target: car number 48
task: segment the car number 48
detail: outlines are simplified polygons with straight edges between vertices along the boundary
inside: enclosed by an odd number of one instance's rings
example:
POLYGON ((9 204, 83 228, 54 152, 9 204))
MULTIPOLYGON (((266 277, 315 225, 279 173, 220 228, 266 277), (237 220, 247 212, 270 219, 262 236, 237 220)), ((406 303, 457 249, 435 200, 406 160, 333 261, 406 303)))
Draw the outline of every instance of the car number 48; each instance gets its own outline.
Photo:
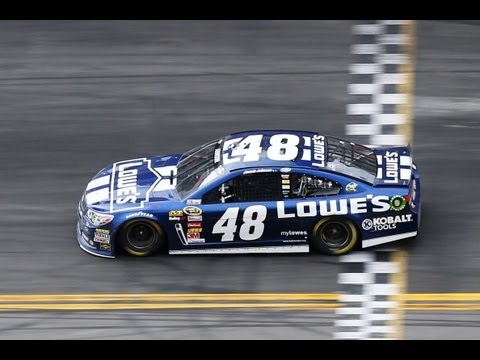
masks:
MULTIPOLYGON (((248 241, 259 239, 263 234, 265 226, 264 222, 267 214, 267 208, 262 205, 254 205, 246 208, 243 214, 242 221, 239 231, 239 239, 248 241)), ((214 224, 212 231, 213 234, 223 234, 221 240, 222 241, 233 241, 235 234, 237 231, 237 220, 239 213, 239 207, 232 207, 227 209, 218 221, 214 224)))

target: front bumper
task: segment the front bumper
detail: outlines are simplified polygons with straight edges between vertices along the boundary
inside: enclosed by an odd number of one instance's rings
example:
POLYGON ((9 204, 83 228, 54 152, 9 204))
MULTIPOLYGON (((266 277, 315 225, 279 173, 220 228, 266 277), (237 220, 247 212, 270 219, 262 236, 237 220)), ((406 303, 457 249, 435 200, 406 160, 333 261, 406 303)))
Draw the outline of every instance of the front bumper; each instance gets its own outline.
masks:
POLYGON ((110 232, 111 232, 108 228, 102 227, 96 227, 90 224, 85 214, 86 209, 82 207, 81 201, 78 208, 78 217, 76 230, 77 234, 77 240, 81 249, 92 255, 109 258, 115 258, 114 249, 110 232))

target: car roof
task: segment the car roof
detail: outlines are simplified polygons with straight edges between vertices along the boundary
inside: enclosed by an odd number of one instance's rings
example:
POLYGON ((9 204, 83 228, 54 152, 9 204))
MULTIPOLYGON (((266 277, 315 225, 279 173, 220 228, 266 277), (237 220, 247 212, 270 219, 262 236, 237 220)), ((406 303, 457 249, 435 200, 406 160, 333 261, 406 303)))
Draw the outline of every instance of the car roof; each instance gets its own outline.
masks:
POLYGON ((326 136, 312 131, 294 130, 257 130, 253 131, 244 131, 231 134, 224 137, 224 145, 235 143, 248 136, 257 135, 262 135, 262 149, 258 160, 250 161, 244 161, 242 156, 237 157, 234 162, 229 159, 233 159, 230 154, 231 150, 223 148, 223 159, 222 164, 226 170, 230 172, 243 169, 269 167, 284 167, 293 168, 295 167, 308 168, 316 170, 323 170, 324 164, 321 167, 323 154, 326 154, 326 146, 325 142, 326 136), (297 156, 292 160, 272 160, 267 151, 270 146, 270 137, 278 134, 295 135, 298 139, 298 145, 294 145, 298 150, 297 156))

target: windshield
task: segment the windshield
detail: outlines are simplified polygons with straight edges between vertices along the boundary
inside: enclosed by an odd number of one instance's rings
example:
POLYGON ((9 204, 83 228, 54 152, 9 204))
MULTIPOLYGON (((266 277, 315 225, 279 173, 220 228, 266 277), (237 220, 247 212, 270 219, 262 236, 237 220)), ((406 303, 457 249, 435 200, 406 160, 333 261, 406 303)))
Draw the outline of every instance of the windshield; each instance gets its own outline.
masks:
POLYGON ((357 144, 335 138, 328 137, 328 150, 327 167, 335 171, 363 180, 372 184, 376 176, 377 166, 376 157, 373 150, 367 147, 357 144))
POLYGON ((225 171, 224 167, 220 165, 220 154, 222 139, 213 141, 193 149, 183 154, 177 166, 177 191, 181 199, 185 199, 190 194, 212 180, 225 171))

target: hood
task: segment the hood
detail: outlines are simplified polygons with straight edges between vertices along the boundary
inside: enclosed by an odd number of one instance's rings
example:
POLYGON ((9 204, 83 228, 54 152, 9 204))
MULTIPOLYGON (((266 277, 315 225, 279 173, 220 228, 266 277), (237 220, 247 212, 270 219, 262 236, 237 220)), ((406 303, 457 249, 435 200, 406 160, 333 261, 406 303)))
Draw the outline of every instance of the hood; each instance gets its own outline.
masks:
POLYGON ((394 147, 375 148, 374 150, 377 160, 377 174, 373 186, 408 186, 412 175, 412 163, 411 150, 410 146, 406 147, 398 146, 394 147))
POLYGON ((156 156, 126 160, 117 162, 101 170, 88 184, 84 196, 85 201, 87 205, 101 211, 114 213, 120 211, 142 209, 147 206, 150 202, 171 200, 179 198, 175 190, 177 170, 177 164, 182 154, 171 154, 173 155, 156 156))

